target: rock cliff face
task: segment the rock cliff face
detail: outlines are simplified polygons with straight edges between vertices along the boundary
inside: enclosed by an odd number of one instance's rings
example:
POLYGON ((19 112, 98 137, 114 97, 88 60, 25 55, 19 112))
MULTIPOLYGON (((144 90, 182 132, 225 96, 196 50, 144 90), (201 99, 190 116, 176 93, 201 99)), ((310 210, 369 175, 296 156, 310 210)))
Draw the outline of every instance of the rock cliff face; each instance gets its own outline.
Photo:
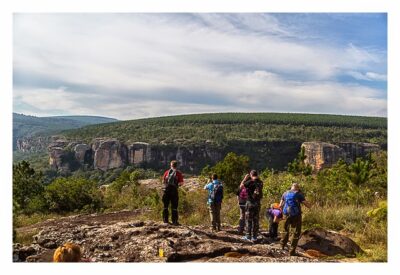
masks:
POLYGON ((281 169, 290 161, 294 158, 298 151, 300 143, 296 142, 255 142, 251 144, 244 142, 239 142, 221 147, 217 147, 208 143, 192 145, 161 145, 163 144, 152 145, 142 142, 137 142, 125 144, 116 139, 102 138, 96 138, 92 143, 88 144, 77 142, 71 142, 61 139, 56 139, 48 146, 51 167, 55 169, 63 170, 67 169, 67 162, 69 162, 69 168, 72 170, 82 167, 97 169, 104 171, 115 168, 122 168, 129 165, 147 168, 162 169, 169 166, 169 162, 174 159, 178 160, 180 164, 180 169, 186 172, 197 173, 206 165, 212 165, 221 160, 227 153, 232 151, 238 154, 244 154, 249 156, 255 161, 251 165, 257 169, 263 169, 267 166, 276 169, 281 169))
POLYGON ((324 168, 331 167, 341 159, 347 162, 347 163, 351 163, 359 157, 366 157, 369 153, 379 151, 381 146, 375 144, 365 143, 346 142, 340 143, 336 145, 328 143, 322 142, 305 142, 301 145, 305 150, 305 154, 307 158, 305 159, 305 163, 311 165, 314 171, 318 171, 324 168))
POLYGON ((355 161, 357 157, 364 157, 368 155, 369 153, 376 152, 380 150, 381 150, 380 146, 376 144, 366 143, 346 142, 341 142, 343 143, 338 143, 338 146, 342 148, 346 154, 346 160, 347 162, 351 162, 355 161))
POLYGON ((96 144, 94 154, 94 160, 93 164, 95 169, 99 169, 104 171, 115 168, 123 167, 127 164, 128 160, 128 150, 126 146, 115 139, 109 140, 103 140, 96 144))
POLYGON ((345 153, 343 149, 336 145, 331 144, 323 142, 306 142, 301 145, 305 150, 305 155, 308 157, 304 160, 306 164, 310 164, 314 170, 318 171, 324 168, 332 166, 335 163, 340 159, 345 159, 345 153))
POLYGON ((228 151, 249 156, 252 162, 249 164, 256 169, 272 168, 278 170, 283 170, 287 164, 295 158, 301 145, 305 148, 306 162, 312 166, 315 172, 334 165, 340 158, 350 163, 358 157, 364 157, 370 152, 380 150, 379 145, 364 143, 341 143, 336 145, 323 142, 306 142, 302 144, 298 142, 234 142, 220 147, 207 143, 191 145, 179 145, 175 144, 165 145, 160 144, 152 145, 142 142, 137 142, 125 144, 116 139, 104 138, 96 138, 89 144, 78 142, 69 142, 61 138, 54 138, 48 147, 49 155, 49 162, 52 168, 67 171, 72 171, 81 167, 97 169, 104 171, 116 168, 122 168, 128 165, 158 170, 168 167, 171 160, 175 159, 179 161, 181 170, 185 172, 198 173, 207 165, 213 165, 224 158, 228 151))
POLYGON ((36 137, 34 138, 30 137, 26 137, 24 138, 16 139, 15 149, 21 152, 37 152, 41 151, 46 150, 46 149, 51 141, 49 137, 36 137))

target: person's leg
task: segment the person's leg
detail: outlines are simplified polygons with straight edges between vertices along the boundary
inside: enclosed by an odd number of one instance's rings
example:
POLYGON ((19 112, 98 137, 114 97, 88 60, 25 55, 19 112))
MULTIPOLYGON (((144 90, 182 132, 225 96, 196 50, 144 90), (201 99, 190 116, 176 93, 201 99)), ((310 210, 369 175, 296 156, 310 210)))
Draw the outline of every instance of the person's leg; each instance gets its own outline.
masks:
POLYGON ((246 207, 246 222, 247 232, 246 236, 249 238, 251 238, 252 231, 253 227, 253 207, 251 207, 247 202, 246 207))
POLYGON ((277 238, 278 236, 278 226, 279 224, 275 222, 273 222, 272 225, 272 233, 271 237, 273 238, 277 238))
POLYGON ((168 190, 169 189, 165 190, 162 197, 162 201, 164 206, 163 211, 163 221, 164 223, 168 223, 169 219, 169 210, 170 196, 168 190))
POLYGON ((172 223, 174 224, 178 224, 178 207, 179 199, 178 190, 176 189, 171 189, 174 190, 170 193, 172 193, 171 198, 172 216, 172 223))
POLYGON ((274 232, 273 229, 273 215, 272 217, 269 213, 268 215, 269 229, 269 237, 273 237, 274 232))
POLYGON ((301 215, 299 215, 294 217, 292 226, 295 228, 295 232, 294 230, 292 241, 291 239, 290 255, 295 255, 295 251, 301 234, 302 223, 302 219, 301 215))
POLYGON ((257 238, 258 237, 259 227, 259 223, 260 207, 260 203, 259 203, 254 207, 253 222, 253 232, 252 234, 253 238, 257 238))
POLYGON ((246 207, 242 205, 241 207, 240 205, 240 212, 239 229, 239 233, 243 233, 245 228, 246 220, 246 207))
POLYGON ((287 217, 284 224, 284 231, 281 240, 282 250, 285 247, 289 239, 290 227, 291 221, 291 217, 287 217))
POLYGON ((214 230, 216 230, 215 219, 214 210, 214 206, 215 205, 212 204, 208 205, 208 206, 210 217, 210 219, 213 231, 214 230))
POLYGON ((221 220, 220 215, 221 207, 221 203, 217 203, 215 206, 215 219, 218 232, 219 231, 221 230, 221 220))

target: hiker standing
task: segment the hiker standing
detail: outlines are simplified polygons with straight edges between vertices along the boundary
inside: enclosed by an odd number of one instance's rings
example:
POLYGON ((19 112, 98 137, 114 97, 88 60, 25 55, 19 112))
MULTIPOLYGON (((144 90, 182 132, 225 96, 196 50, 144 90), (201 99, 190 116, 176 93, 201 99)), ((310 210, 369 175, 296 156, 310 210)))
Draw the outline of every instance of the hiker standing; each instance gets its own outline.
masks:
POLYGON ((239 187, 236 193, 238 201, 240 211, 240 215, 239 224, 238 233, 241 234, 244 232, 246 221, 246 204, 248 195, 247 193, 247 189, 243 186, 241 187, 239 187))
POLYGON ((205 185, 203 189, 208 190, 208 198, 207 202, 210 214, 211 221, 212 225, 212 230, 216 231, 220 231, 221 229, 221 221, 220 216, 221 206, 223 198, 223 187, 222 182, 218 180, 218 176, 215 174, 213 174, 211 180, 212 178, 212 181, 205 185))
POLYGON ((178 187, 183 184, 183 174, 177 170, 177 161, 173 160, 170 164, 170 169, 165 171, 163 178, 163 182, 164 184, 162 200, 164 205, 163 214, 163 219, 164 223, 169 223, 169 205, 171 202, 171 207, 172 225, 179 225, 178 220, 178 204, 179 198, 178 191, 178 187))
POLYGON ((279 207, 280 203, 274 203, 267 209, 266 214, 266 216, 269 222, 269 237, 274 240, 276 240, 278 236, 278 228, 280 220, 283 218, 283 214, 281 208, 279 207))
POLYGON ((256 241, 258 236, 259 226, 259 217, 261 205, 262 192, 263 186, 263 182, 258 178, 258 174, 256 170, 252 170, 250 173, 245 176, 241 183, 240 187, 244 186, 247 190, 248 195, 246 203, 246 218, 247 234, 242 238, 246 240, 256 241))
POLYGON ((289 251, 289 255, 292 256, 296 255, 295 251, 300 237, 302 224, 302 219, 301 204, 303 204, 309 208, 310 206, 309 202, 306 201, 304 196, 302 192, 300 192, 300 187, 298 183, 293 183, 290 190, 284 193, 281 200, 280 205, 281 209, 283 206, 283 213, 286 218, 284 226, 284 232, 283 236, 281 240, 282 249, 284 249, 289 239, 290 227, 295 228, 291 242, 291 245, 289 251))

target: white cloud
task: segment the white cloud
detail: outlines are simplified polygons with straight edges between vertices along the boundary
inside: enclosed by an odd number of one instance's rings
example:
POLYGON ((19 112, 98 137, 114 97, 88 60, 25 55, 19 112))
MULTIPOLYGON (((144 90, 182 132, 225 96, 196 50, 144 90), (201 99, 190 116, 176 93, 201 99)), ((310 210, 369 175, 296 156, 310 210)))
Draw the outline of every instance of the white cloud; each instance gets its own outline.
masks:
POLYGON ((46 108, 71 113, 92 113, 127 119, 149 115, 174 114, 162 107, 165 100, 175 100, 174 95, 185 96, 171 112, 180 113, 185 112, 240 111, 284 111, 374 114, 379 110, 380 115, 386 115, 386 99, 380 99, 376 90, 359 86, 348 86, 334 82, 335 77, 346 72, 358 79, 382 80, 383 75, 371 72, 374 67, 381 66, 382 60, 378 53, 349 44, 339 48, 296 41, 295 34, 281 26, 276 18, 270 15, 254 14, 225 15, 217 14, 175 15, 148 15, 144 14, 120 15, 16 15, 14 22, 14 73, 23 72, 61 83, 56 87, 15 87, 14 92, 14 102, 32 105, 46 112, 46 108), (212 104, 215 99, 219 100, 220 104, 212 104), (369 71, 363 75, 357 71, 369 71), (168 96, 173 90, 177 93, 168 96), (62 84, 67 88, 59 88, 62 84))
POLYGON ((380 74, 372 72, 360 73, 362 72, 353 71, 348 72, 348 74, 354 78, 359 80, 374 81, 387 81, 387 75, 385 74, 380 74))

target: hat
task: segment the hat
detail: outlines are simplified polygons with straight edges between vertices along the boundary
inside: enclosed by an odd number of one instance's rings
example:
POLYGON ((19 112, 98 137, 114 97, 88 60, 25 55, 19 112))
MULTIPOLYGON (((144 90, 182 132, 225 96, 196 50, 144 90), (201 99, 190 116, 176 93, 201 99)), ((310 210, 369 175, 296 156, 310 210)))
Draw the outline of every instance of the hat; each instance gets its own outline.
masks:
POLYGON ((275 209, 279 209, 280 207, 279 208, 280 204, 278 203, 272 203, 270 207, 270 208, 275 209))

